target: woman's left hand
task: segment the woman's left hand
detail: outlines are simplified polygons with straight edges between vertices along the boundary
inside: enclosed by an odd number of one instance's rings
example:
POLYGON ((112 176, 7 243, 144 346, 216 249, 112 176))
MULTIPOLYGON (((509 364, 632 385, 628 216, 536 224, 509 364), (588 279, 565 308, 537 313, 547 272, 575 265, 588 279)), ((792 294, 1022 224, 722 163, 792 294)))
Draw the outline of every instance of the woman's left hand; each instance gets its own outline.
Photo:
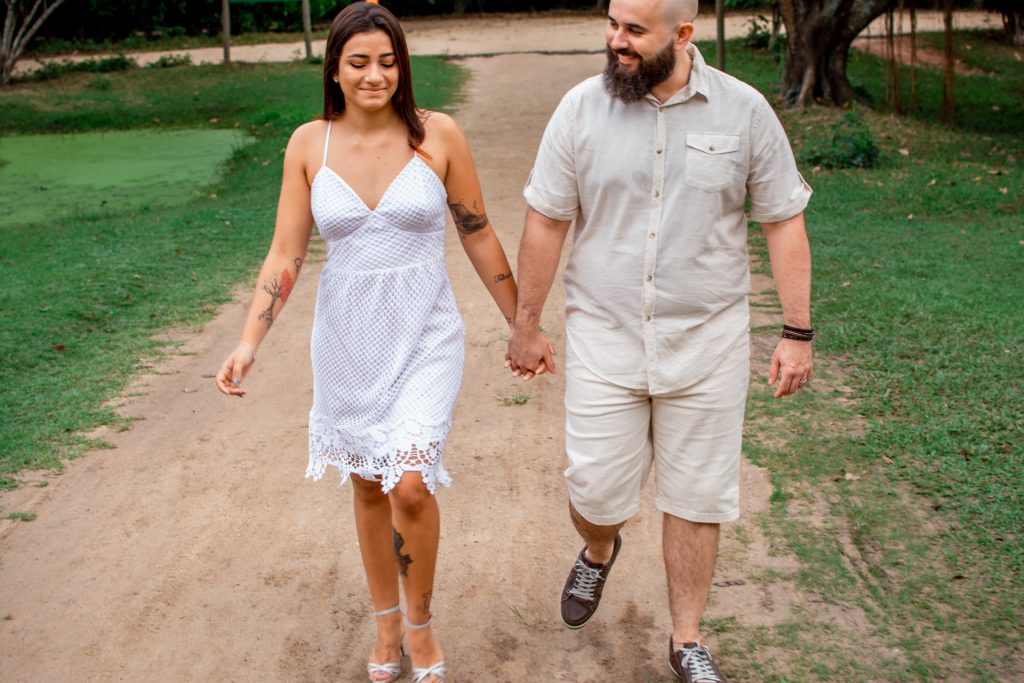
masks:
POLYGON ((222 393, 233 396, 244 397, 246 391, 239 385, 252 367, 255 361, 254 353, 246 345, 239 343, 235 349, 225 360, 216 377, 216 385, 222 393))

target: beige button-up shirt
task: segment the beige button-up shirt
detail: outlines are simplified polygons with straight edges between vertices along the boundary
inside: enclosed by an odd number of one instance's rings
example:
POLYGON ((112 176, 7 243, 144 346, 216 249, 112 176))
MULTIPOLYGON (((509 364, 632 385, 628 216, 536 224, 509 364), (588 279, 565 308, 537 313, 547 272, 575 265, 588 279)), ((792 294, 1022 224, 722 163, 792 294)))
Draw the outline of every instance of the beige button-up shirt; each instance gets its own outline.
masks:
POLYGON ((774 223, 800 214, 812 193, 798 171, 785 132, 768 102, 755 89, 706 65, 697 48, 689 46, 693 63, 688 85, 664 103, 651 96, 630 105, 610 96, 597 75, 568 91, 548 123, 524 196, 531 207, 554 220, 576 220, 573 244, 565 274, 568 343, 587 368, 612 383, 654 394, 677 390, 699 381, 715 369, 728 349, 749 331, 749 273, 745 203, 749 196, 751 220, 774 223))

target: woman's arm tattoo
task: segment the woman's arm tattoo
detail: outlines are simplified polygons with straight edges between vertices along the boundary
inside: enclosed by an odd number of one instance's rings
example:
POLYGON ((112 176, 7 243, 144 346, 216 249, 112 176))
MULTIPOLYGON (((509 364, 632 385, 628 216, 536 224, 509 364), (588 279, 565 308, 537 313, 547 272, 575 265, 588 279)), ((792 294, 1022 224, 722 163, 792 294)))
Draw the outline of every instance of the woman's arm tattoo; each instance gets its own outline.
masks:
POLYGON ((484 228, 489 223, 485 213, 476 213, 467 208, 460 201, 449 205, 453 215, 453 219, 461 236, 465 237, 484 228))
MULTIPOLYGON (((271 296, 271 300, 267 308, 259 314, 259 319, 265 321, 268 328, 273 324, 274 314, 274 309, 279 299, 282 304, 286 302, 294 286, 294 280, 289 271, 286 269, 281 272, 280 277, 276 276, 269 282, 264 282, 262 289, 271 296)), ((301 264, 301 259, 296 259, 298 264, 301 264)))
POLYGON ((511 272, 507 272, 509 273, 504 273, 494 276, 493 281, 496 283, 512 278, 513 276, 511 272))

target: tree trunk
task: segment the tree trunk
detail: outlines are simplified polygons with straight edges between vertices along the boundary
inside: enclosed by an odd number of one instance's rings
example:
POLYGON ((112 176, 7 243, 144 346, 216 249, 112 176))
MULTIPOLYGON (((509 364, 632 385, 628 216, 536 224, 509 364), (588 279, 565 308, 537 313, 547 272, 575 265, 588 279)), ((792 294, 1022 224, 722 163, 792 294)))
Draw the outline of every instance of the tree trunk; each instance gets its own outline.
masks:
POLYGON ((945 47, 944 52, 944 71, 943 94, 942 123, 952 125, 953 121, 954 107, 955 61, 953 42, 953 25, 952 18, 956 0, 944 0, 943 7, 945 47))
POLYGON ((902 33, 902 22, 903 0, 899 0, 898 5, 900 21, 898 27, 895 19, 896 13, 891 9, 887 11, 888 34, 890 65, 890 88, 891 92, 890 99, 894 112, 898 115, 904 114, 901 86, 901 44, 897 35, 902 33))
POLYGON ((307 61, 313 58, 312 45, 312 28, 311 19, 310 0, 301 0, 301 7, 306 56, 307 61))
POLYGON ((771 34, 767 48, 768 52, 774 52, 778 42, 782 20, 779 8, 778 0, 772 3, 772 17, 771 21, 772 25, 771 34))
POLYGON ((231 34, 230 29, 231 25, 230 18, 230 0, 222 0, 221 9, 222 36, 223 50, 223 64, 230 64, 230 54, 231 34))
POLYGON ((1019 7, 1003 9, 1002 13, 1004 29, 1011 43, 1018 46, 1024 46, 1024 7, 1019 7))
POLYGON ((877 17, 894 4, 895 0, 780 0, 779 6, 788 38, 781 93, 789 105, 803 106, 810 100, 842 106, 854 98, 854 92, 846 74, 848 54, 853 39, 877 17))
POLYGON ((0 86, 5 86, 10 83, 17 60, 23 53, 28 44, 48 17, 64 0, 32 0, 29 4, 24 0, 3 0, 6 10, 0 41, 0 86), (30 4, 28 11, 24 11, 23 5, 30 4))
POLYGON ((917 23, 916 0, 910 0, 910 21, 911 25, 910 42, 910 103, 908 113, 913 113, 916 106, 917 83, 916 78, 917 46, 917 23))
POLYGON ((716 68, 724 73, 726 71, 725 60, 726 49, 725 46, 725 27, 724 23, 725 11, 725 0, 715 0, 716 20, 716 68))

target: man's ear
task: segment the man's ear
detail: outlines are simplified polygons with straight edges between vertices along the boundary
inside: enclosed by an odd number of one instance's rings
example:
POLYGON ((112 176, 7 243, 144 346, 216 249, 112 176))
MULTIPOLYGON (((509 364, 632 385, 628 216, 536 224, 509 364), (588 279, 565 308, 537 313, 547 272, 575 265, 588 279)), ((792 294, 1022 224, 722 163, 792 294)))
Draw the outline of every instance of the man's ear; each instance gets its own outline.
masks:
POLYGON ((682 22, 677 28, 675 38, 675 42, 680 45, 691 42, 694 31, 694 25, 690 22, 682 22))

